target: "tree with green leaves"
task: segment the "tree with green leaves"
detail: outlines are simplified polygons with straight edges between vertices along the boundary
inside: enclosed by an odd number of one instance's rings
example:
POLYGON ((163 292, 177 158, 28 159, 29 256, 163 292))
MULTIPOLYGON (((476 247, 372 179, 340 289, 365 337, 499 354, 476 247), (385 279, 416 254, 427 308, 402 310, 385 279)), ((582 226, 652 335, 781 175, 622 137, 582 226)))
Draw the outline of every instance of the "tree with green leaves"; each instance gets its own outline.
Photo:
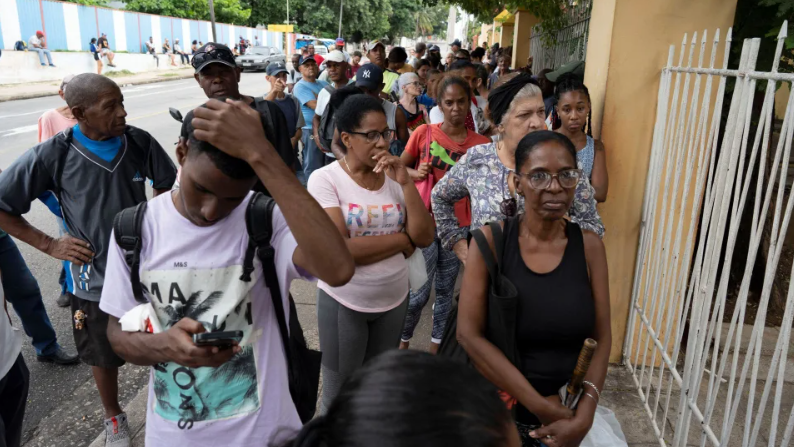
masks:
MULTIPOLYGON (((126 9, 131 11, 185 18, 200 20, 210 20, 208 2, 204 0, 131 0, 126 2, 126 9)), ((215 18, 217 22, 238 25, 247 25, 252 10, 243 8, 239 0, 214 0, 215 18)))

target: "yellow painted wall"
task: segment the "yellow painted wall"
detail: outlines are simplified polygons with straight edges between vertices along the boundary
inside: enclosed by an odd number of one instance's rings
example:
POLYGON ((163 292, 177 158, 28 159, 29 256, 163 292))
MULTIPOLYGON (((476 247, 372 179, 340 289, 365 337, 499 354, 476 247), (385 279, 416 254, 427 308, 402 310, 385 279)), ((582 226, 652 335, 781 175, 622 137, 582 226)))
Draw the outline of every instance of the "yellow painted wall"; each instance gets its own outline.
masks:
POLYGON ((708 29, 710 36, 719 26, 723 36, 734 20, 736 0, 599 0, 594 3, 590 27, 585 82, 591 91, 595 128, 606 148, 610 185, 608 200, 598 208, 606 226, 605 242, 609 266, 612 313, 613 343, 610 360, 620 362, 630 302, 640 225, 643 198, 651 148, 660 75, 671 44, 679 45, 684 34, 708 29))
POLYGON ((505 48, 512 45, 513 41, 514 24, 502 24, 502 29, 500 37, 500 47, 505 48))
POLYGON ((528 11, 522 10, 518 10, 515 14, 515 23, 513 41, 513 48, 512 69, 522 68, 527 65, 528 58, 530 54, 530 42, 532 27, 539 22, 538 18, 528 11))

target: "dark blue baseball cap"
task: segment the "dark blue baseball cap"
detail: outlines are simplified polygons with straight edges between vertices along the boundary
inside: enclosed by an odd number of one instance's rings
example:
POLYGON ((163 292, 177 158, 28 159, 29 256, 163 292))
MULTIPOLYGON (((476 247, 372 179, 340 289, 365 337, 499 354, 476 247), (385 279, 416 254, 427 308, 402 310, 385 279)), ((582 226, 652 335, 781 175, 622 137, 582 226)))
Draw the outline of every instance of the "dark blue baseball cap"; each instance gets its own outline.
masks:
POLYGON ((286 68, 285 64, 279 61, 271 62, 267 67, 266 72, 268 76, 275 76, 278 74, 283 72, 286 73, 288 72, 286 68))
POLYGON ((366 64, 360 67, 356 75, 356 86, 363 87, 373 90, 378 90, 382 89, 383 83, 383 72, 381 68, 374 64, 366 64))
POLYGON ((313 61, 316 63, 315 57, 310 55, 310 56, 301 57, 299 64, 299 66, 309 61, 313 61))

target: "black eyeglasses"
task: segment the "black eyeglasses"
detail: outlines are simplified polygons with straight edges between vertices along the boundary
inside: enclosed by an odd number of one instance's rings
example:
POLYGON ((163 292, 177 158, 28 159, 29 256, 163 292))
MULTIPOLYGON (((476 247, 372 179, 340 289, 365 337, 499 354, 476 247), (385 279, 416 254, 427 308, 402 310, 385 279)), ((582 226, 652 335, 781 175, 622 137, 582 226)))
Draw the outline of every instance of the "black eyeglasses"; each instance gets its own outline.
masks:
POLYGON ((352 131, 347 133, 365 136, 367 142, 371 144, 377 142, 380 136, 387 142, 390 142, 394 134, 394 130, 390 129, 387 129, 381 132, 377 131, 361 132, 354 132, 352 131))
POLYGON ((550 187, 553 179, 556 178, 562 188, 570 188, 575 187, 578 183, 582 173, 579 169, 568 169, 560 171, 556 174, 552 174, 548 172, 540 171, 524 174, 518 172, 515 174, 528 179, 530 185, 533 189, 542 190, 550 187))
POLYGON ((191 65, 196 69, 208 61, 214 60, 225 61, 235 66, 236 62, 233 55, 230 51, 223 49, 214 49, 208 52, 201 52, 194 55, 191 61, 191 65))

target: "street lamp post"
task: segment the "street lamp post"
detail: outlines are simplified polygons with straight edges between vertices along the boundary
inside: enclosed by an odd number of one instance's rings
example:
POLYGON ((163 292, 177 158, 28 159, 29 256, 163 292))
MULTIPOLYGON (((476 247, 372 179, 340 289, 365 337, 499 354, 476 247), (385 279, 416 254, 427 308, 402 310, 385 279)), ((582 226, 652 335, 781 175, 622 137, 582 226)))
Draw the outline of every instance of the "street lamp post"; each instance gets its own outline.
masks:
POLYGON ((340 0, 340 9, 339 26, 338 37, 342 37, 341 33, 342 25, 343 5, 343 0, 340 0))
POLYGON ((213 40, 214 42, 218 42, 216 34, 215 18, 215 14, 214 9, 213 0, 208 0, 211 23, 212 28, 213 40))

